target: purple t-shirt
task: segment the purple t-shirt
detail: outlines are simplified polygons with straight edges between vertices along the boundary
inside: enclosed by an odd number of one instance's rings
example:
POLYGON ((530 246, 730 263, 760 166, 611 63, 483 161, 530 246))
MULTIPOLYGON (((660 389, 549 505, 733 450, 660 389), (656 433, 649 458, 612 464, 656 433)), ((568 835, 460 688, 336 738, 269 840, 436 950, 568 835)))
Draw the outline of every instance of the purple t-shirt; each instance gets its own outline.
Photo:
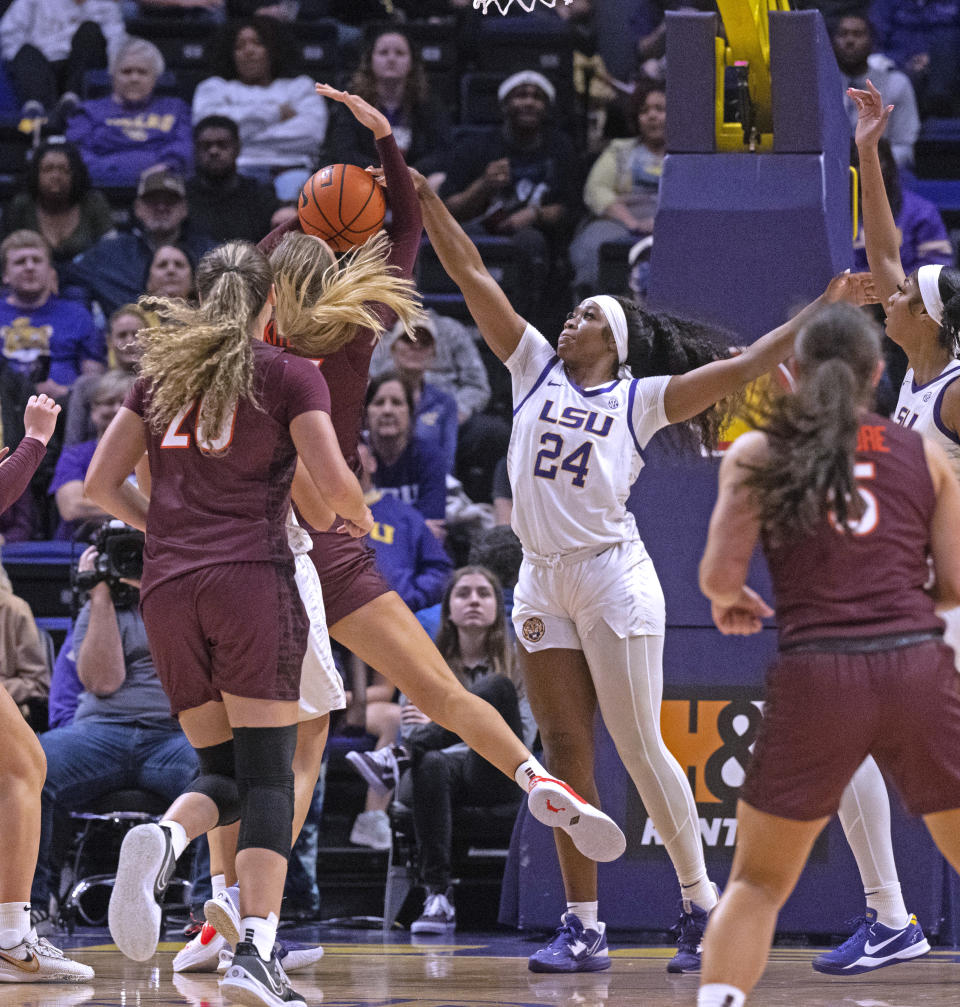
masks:
MULTIPOLYGON (((313 362, 256 341, 254 389, 259 408, 242 398, 223 435, 204 451, 197 445, 195 404, 185 410, 159 434, 148 428, 148 451, 152 487, 148 514, 142 596, 160 583, 199 568, 222 563, 251 561, 292 562, 284 527, 290 504, 290 489, 297 457, 288 426, 298 415, 311 411, 329 412, 330 400, 326 382, 313 362)), ((147 385, 141 378, 129 392, 123 406, 145 418, 147 410, 147 385)))

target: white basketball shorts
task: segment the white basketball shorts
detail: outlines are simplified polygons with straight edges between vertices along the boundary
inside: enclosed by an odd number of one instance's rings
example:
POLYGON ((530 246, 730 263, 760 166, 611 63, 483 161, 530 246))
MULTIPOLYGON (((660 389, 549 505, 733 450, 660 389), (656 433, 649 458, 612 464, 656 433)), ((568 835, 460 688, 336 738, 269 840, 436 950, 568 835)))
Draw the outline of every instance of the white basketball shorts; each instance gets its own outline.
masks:
POLYGON ((315 566, 308 554, 297 554, 295 558, 295 578, 310 624, 307 648, 302 665, 298 720, 303 721, 315 719, 337 709, 345 708, 346 700, 342 681, 334 662, 330 647, 321 587, 315 566))

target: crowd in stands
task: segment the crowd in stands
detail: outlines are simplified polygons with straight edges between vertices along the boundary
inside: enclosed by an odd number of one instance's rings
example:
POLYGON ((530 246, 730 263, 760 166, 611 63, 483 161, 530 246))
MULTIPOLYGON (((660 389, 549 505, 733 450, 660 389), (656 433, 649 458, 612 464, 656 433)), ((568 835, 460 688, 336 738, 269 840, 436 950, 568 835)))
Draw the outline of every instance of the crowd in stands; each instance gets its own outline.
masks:
MULTIPOLYGON (((195 265, 206 251, 231 237, 255 241, 294 214, 303 180, 324 163, 375 164, 373 138, 343 106, 332 107, 315 92, 306 48, 292 45, 298 29, 327 24, 336 56, 321 64, 333 83, 359 94, 387 114, 400 149, 501 267, 501 280, 517 312, 551 333, 578 298, 598 289, 642 297, 668 133, 665 81, 665 12, 682 7, 713 11, 712 1, 631 0, 615 13, 632 34, 633 67, 612 73, 591 0, 481 23, 468 0, 250 2, 244 0, 14 0, 0 6, 0 94, 28 147, 24 164, 0 165, 6 199, 0 218, 0 416, 4 446, 19 443, 26 397, 43 391, 64 405, 64 417, 31 488, 0 522, 4 542, 71 538, 107 518, 82 498, 83 477, 97 443, 135 378, 139 358, 136 331, 156 323, 141 294, 193 298, 195 265), (479 63, 474 57, 514 38, 530 38, 531 25, 564 56, 559 66, 479 63), (172 25, 190 29, 215 69, 198 81, 165 61, 172 25), (602 276, 603 247, 619 247, 618 290, 602 276), (448 45, 459 54, 452 62, 437 56, 448 45)), ((477 565, 453 574, 490 527, 509 523, 511 496, 504 463, 511 419, 510 389, 448 286, 430 286, 425 247, 420 281, 428 309, 412 337, 396 328, 375 351, 367 400, 363 474, 376 522, 371 538, 382 570, 404 601, 438 631, 451 666, 471 689, 491 699, 529 745, 534 733, 513 673, 512 643, 497 576, 477 565)), ((903 267, 956 262, 957 248, 936 207, 913 191, 916 143, 926 118, 960 115, 960 0, 826 0, 798 3, 823 10, 844 84, 860 87, 868 76, 895 108, 882 151, 886 188, 902 238, 903 267)), ((75 665, 76 712, 51 709, 43 842, 34 895, 45 905, 56 891, 52 821, 88 792, 83 766, 101 753, 90 738, 125 727, 129 743, 148 746, 137 783, 173 797, 192 771, 192 753, 166 712, 135 607, 116 606, 108 592, 94 591, 63 649, 75 665), (98 621, 108 607, 122 631, 107 664, 93 668, 98 621), (71 725, 83 720, 85 744, 71 725)), ((379 849, 390 844, 386 807, 396 786, 413 811, 429 896, 421 930, 453 923, 448 837, 450 793, 502 796, 488 766, 408 705, 384 681, 343 655, 344 674, 367 703, 358 723, 377 739, 366 804, 351 838, 379 849)), ((29 717, 51 691, 49 660, 42 637, 0 573, 0 656, 3 684, 29 717)), ((854 243, 855 269, 866 269, 862 235, 854 243)))

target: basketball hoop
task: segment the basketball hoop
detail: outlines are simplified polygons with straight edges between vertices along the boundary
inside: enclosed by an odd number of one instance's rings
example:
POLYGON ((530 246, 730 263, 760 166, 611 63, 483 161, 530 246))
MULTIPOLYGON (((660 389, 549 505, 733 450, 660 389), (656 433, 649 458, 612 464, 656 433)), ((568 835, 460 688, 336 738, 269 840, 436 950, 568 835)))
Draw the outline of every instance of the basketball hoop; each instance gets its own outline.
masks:
MULTIPOLYGON (((506 16, 510 9, 511 3, 516 2, 526 13, 532 13, 538 1, 548 8, 556 7, 557 0, 473 0, 473 8, 481 11, 485 16, 489 11, 491 6, 495 6, 501 15, 506 16)), ((563 0, 564 5, 570 5, 574 0, 563 0)))

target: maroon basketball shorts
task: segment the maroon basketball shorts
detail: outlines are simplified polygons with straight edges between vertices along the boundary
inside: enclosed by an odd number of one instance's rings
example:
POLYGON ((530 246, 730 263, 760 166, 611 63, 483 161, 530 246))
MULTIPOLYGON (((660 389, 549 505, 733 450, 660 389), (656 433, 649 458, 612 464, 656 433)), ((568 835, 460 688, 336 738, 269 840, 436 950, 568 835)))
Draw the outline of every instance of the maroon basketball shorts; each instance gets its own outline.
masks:
POLYGON ((322 589, 328 627, 332 627, 341 619, 349 615, 369 602, 391 590, 376 566, 375 553, 365 540, 330 532, 311 532, 314 546, 309 555, 316 566, 322 589))
POLYGON ((239 562, 211 565, 158 584, 142 599, 141 608, 156 669, 175 715, 209 701, 220 701, 222 692, 246 698, 288 701, 299 700, 301 667, 307 644, 309 621, 294 580, 294 563, 239 562))
POLYGON ((740 796, 746 803, 763 812, 790 819, 808 821, 835 814, 846 785, 866 756, 871 754, 888 780, 895 786, 909 812, 919 815, 960 808, 960 679, 955 668, 953 651, 937 639, 907 646, 867 653, 783 652, 767 673, 764 717, 740 796))

